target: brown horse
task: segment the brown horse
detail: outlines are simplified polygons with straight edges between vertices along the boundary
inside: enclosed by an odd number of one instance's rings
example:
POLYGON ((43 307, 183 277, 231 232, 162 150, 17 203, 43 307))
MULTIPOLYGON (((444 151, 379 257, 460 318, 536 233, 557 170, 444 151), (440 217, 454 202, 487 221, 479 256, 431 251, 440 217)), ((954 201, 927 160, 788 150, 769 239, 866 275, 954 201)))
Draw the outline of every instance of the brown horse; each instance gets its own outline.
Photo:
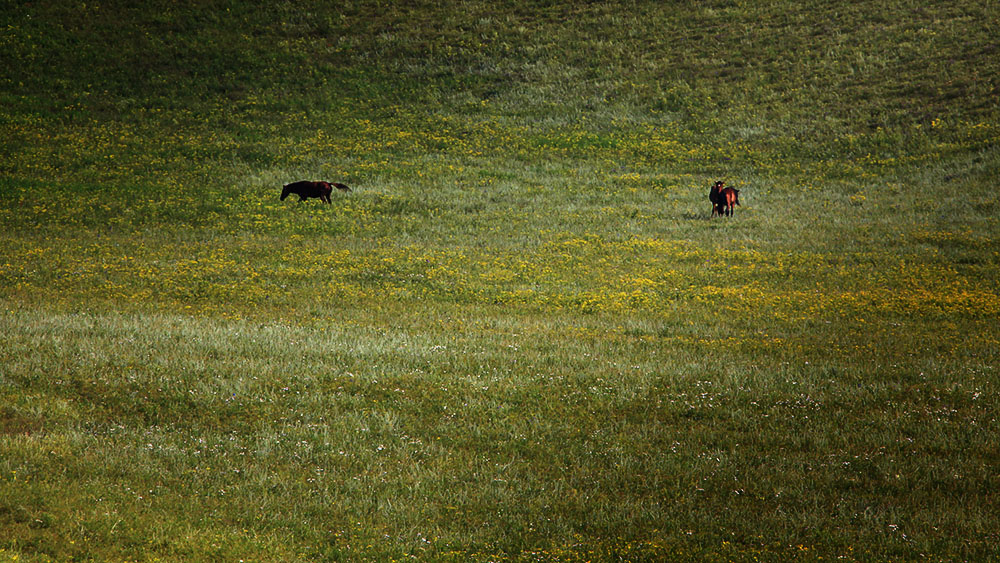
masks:
POLYGON ((720 208, 719 213, 720 215, 730 216, 734 214, 734 205, 740 205, 739 198, 739 191, 731 187, 724 187, 720 193, 720 208))
POLYGON ((280 199, 282 201, 289 195, 294 194, 300 196, 300 201, 304 201, 308 198, 318 198, 330 205, 331 201, 330 196, 332 192, 333 188, 348 192, 352 191, 349 187, 341 183, 333 183, 322 181, 300 181, 284 185, 280 199))

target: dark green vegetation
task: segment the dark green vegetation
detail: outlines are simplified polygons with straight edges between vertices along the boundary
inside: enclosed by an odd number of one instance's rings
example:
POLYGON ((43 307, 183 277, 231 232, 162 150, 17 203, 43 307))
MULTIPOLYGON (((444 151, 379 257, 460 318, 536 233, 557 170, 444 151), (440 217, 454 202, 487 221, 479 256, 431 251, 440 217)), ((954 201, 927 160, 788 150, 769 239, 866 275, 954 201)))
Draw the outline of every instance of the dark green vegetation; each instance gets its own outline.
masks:
POLYGON ((286 561, 879 560, 981 561, 998 558, 998 394, 1000 251, 995 185, 998 174, 998 9, 993 2, 943 3, 547 3, 324 3, 162 2, 150 4, 35 1, 0 7, 0 508, 0 558, 22 561, 286 561), (329 204, 277 201, 281 184, 300 179, 344 181, 356 189, 329 204), (732 219, 709 219, 708 185, 720 177, 743 191, 732 219))

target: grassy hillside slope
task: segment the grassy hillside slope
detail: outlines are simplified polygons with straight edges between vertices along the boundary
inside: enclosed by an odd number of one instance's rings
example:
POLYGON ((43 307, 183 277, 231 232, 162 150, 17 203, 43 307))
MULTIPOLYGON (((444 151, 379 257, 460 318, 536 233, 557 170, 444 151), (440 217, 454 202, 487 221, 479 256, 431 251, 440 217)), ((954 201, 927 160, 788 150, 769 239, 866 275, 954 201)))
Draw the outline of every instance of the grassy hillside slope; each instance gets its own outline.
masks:
POLYGON ((1000 237, 995 192, 999 135, 997 7, 989 2, 753 2, 673 3, 439 2, 233 2, 34 2, 0 5, 0 501, 0 558, 23 561, 283 561, 884 560, 972 561, 999 557, 997 505, 1000 237), (278 200, 281 184, 300 179, 343 181, 355 188, 330 204, 278 200), (711 218, 707 187, 722 177, 741 191, 742 206, 728 219, 711 218))

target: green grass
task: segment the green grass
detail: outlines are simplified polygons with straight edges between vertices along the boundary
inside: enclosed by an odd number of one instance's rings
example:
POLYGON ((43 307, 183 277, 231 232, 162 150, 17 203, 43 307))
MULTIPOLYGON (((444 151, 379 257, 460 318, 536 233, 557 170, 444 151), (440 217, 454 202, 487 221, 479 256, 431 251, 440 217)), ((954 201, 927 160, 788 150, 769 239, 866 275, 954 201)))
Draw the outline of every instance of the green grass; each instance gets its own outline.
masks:
POLYGON ((658 3, 282 3, 33 3, 2 6, 0 98, 0 560, 35 561, 591 561, 998 560, 997 471, 1000 246, 994 183, 998 173, 997 43, 987 24, 1000 15, 989 1, 946 4, 718 3, 689 6, 658 3), (355 189, 326 204, 278 200, 281 184, 300 179, 344 181, 355 189), (707 187, 721 177, 740 189, 742 205, 730 219, 711 218, 707 187))

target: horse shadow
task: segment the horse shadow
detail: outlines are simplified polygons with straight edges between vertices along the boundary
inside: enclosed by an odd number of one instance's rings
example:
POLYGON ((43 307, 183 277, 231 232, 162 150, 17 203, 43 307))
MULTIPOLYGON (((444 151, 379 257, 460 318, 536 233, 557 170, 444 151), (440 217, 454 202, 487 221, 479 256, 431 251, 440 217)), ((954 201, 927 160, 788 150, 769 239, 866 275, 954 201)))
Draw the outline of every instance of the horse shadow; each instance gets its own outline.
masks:
POLYGON ((704 213, 700 213, 688 211, 681 214, 681 218, 688 221, 709 221, 713 218, 708 214, 704 213))

